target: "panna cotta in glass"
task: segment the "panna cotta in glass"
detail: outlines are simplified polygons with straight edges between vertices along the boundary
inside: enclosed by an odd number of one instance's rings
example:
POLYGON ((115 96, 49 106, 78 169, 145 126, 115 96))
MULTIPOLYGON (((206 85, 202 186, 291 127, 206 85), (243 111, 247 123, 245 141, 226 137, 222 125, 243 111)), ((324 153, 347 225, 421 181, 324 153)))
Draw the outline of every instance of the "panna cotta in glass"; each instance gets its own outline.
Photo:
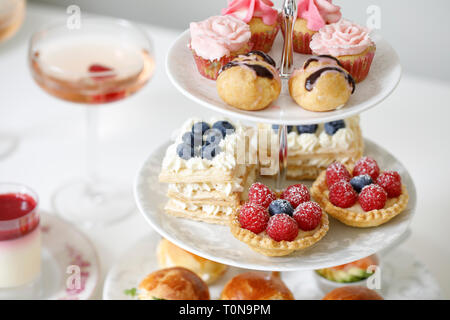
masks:
POLYGON ((15 184, 0 184, 0 288, 8 288, 17 287, 28 284, 34 280, 39 276, 41 268, 41 238, 39 225, 40 219, 37 211, 38 203, 37 195, 30 189, 24 186, 15 184))

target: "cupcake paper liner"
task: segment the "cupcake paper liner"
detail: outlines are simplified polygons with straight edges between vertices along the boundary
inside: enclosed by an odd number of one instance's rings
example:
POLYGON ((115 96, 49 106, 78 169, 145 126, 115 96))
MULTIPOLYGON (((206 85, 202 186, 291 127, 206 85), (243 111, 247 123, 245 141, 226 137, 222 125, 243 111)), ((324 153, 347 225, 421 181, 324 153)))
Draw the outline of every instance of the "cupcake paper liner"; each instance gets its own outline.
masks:
POLYGON ((197 55, 194 50, 191 49, 197 68, 200 74, 205 77, 212 80, 216 80, 222 67, 233 60, 236 57, 241 54, 245 54, 249 52, 253 49, 253 43, 250 42, 247 44, 237 52, 233 52, 230 56, 225 56, 218 60, 213 60, 213 61, 205 59, 197 55))
MULTIPOLYGON (((293 31, 293 50, 298 53, 305 54, 312 54, 312 50, 310 48, 310 44, 313 34, 300 32, 293 31)), ((284 38, 285 36, 284 28, 282 28, 283 20, 281 19, 283 19, 281 14, 279 14, 278 19, 278 23, 280 27, 280 28, 284 38)))
POLYGON ((362 81, 366 78, 368 74, 375 55, 375 47, 372 49, 368 50, 368 52, 362 56, 355 59, 351 56, 349 58, 345 58, 337 57, 340 62, 344 68, 349 72, 357 83, 362 81))
POLYGON ((312 50, 310 48, 310 44, 312 37, 312 35, 308 33, 296 32, 294 30, 293 37, 293 48, 295 52, 303 54, 312 54, 312 50))
POLYGON ((280 28, 278 24, 277 25, 273 30, 265 32, 260 32, 252 34, 250 42, 251 41, 253 44, 253 50, 258 50, 267 53, 271 50, 272 46, 280 28))

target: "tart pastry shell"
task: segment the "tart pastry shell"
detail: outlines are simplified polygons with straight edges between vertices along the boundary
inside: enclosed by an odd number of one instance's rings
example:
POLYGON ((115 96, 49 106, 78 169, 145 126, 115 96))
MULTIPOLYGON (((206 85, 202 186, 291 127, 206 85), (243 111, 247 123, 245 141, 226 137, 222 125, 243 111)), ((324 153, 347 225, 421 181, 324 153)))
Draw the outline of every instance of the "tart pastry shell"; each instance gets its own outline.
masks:
POLYGON ((393 198, 389 198, 387 204, 383 209, 367 211, 368 212, 359 212, 350 208, 341 208, 334 205, 329 201, 328 194, 328 187, 326 183, 326 171, 323 171, 312 185, 311 190, 311 194, 313 197, 326 212, 336 219, 349 226, 363 228, 379 226, 389 221, 406 209, 409 200, 409 196, 405 185, 402 185, 402 193, 399 197, 393 198))
POLYGON ((234 237, 248 245, 253 250, 261 254, 268 256, 285 256, 290 254, 295 251, 304 249, 311 246, 322 239, 328 231, 329 227, 329 223, 328 216, 325 212, 323 213, 320 225, 314 230, 306 232, 299 230, 299 234, 295 240, 291 241, 276 241, 272 239, 264 232, 257 234, 241 227, 238 218, 239 214, 239 210, 238 210, 231 216, 230 223, 230 230, 234 237))

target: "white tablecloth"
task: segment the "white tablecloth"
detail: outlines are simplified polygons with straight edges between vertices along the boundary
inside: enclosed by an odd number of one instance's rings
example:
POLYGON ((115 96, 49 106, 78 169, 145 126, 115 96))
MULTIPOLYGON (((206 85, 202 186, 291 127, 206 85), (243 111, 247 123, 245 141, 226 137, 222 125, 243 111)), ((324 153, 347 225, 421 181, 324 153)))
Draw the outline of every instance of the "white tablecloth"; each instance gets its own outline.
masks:
MULTIPOLYGON (((403 245, 413 251, 426 264, 439 280, 446 298, 450 298, 450 241, 450 204, 448 187, 450 150, 449 146, 450 96, 449 84, 413 76, 406 73, 394 94, 377 107, 361 115, 363 132, 365 136, 382 145, 400 159, 409 170, 415 181, 418 193, 417 213, 412 224, 412 237, 403 245)), ((62 183, 75 176, 83 174, 84 158, 84 123, 85 109, 77 105, 64 102, 47 95, 32 81, 27 63, 27 43, 33 31, 40 25, 65 16, 65 10, 33 5, 28 8, 26 23, 14 38, 0 46, 0 139, 17 139, 18 145, 11 154, 0 159, 0 181, 11 181, 29 185, 39 193, 41 209, 52 212, 51 195, 62 183)), ((180 32, 149 26, 147 30, 152 38, 156 49, 157 71, 150 83, 136 95, 101 109, 101 172, 122 180, 131 187, 135 173, 148 154, 159 144, 168 139, 173 131, 190 115, 213 115, 209 111, 186 99, 170 83, 165 73, 164 64, 165 55, 171 43, 180 32)), ((99 252, 104 277, 111 266, 130 245, 146 234, 149 227, 136 209, 135 214, 119 224, 108 228, 97 228, 86 231, 99 252)), ((102 282, 95 297, 101 298, 102 282)))

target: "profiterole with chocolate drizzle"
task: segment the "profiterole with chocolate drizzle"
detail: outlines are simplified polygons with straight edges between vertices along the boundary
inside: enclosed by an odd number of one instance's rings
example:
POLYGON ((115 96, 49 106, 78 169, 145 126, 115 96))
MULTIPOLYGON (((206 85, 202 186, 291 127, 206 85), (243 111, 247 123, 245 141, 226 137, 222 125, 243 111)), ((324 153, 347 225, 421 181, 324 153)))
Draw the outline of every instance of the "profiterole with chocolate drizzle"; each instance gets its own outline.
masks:
POLYGON ((350 97, 355 91, 355 82, 353 78, 342 66, 339 60, 329 55, 314 56, 305 61, 302 68, 296 70, 292 75, 289 81, 289 90, 292 97, 296 103, 305 109, 318 112, 331 111, 343 107, 348 101, 350 97))
POLYGON ((281 91, 281 81, 274 60, 262 51, 253 51, 245 55, 241 55, 236 58, 223 67, 220 71, 216 83, 219 96, 229 105, 239 109, 252 111, 265 109, 274 101, 277 99, 281 91))

